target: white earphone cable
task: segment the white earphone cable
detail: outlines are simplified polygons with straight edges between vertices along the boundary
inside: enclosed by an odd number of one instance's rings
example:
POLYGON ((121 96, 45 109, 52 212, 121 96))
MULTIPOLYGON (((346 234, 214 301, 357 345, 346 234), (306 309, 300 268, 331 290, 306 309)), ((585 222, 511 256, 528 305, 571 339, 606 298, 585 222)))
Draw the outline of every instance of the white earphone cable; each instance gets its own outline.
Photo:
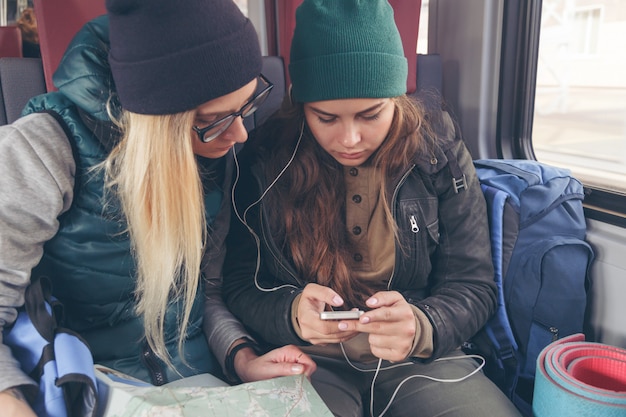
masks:
POLYGON ((258 290, 265 292, 270 292, 285 288, 296 288, 294 285, 286 284, 271 288, 263 288, 258 282, 258 275, 260 268, 260 256, 260 238, 248 224, 246 218, 249 210, 254 206, 260 203, 269 191, 276 183, 292 163, 295 158, 298 149, 302 139, 304 128, 304 121, 303 119, 300 129, 299 136, 291 156, 289 160, 276 177, 261 194, 259 198, 248 206, 241 216, 236 206, 235 195, 235 189, 240 177, 240 167, 235 151, 234 154, 234 160, 236 168, 235 180, 234 178, 231 194, 231 201, 235 215, 239 220, 247 229, 254 238, 257 250, 257 257, 254 275, 254 283, 258 290))

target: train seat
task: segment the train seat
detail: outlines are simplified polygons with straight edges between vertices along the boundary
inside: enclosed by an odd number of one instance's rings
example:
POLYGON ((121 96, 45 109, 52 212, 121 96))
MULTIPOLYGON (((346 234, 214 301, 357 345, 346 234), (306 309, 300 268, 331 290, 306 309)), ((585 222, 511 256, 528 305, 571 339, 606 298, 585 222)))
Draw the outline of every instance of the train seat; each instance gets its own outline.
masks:
MULTIPOLYGON (((38 58, 23 58, 12 57, 8 58, 0 58, 0 125, 9 124, 18 119, 27 102, 30 98, 43 93, 47 91, 42 60, 38 58)), ((282 58, 274 56, 265 56, 263 60, 262 72, 274 85, 272 93, 262 107, 251 117, 244 122, 249 130, 260 124, 273 112, 280 107, 281 102, 286 90, 284 68, 282 58)))
POLYGON ((249 131, 263 122, 275 111, 280 107, 283 98, 286 92, 286 79, 284 67, 284 62, 282 58, 277 56, 264 56, 263 59, 262 73, 274 86, 271 93, 261 107, 250 117, 244 120, 244 124, 249 131))
POLYGON ((67 0, 34 0, 34 8, 37 19, 40 42, 41 58, 22 58, 21 33, 17 26, 9 27, 0 27, 0 125, 11 123, 19 117, 27 101, 32 97, 55 89, 52 80, 52 75, 56 69, 71 39, 84 23, 106 12, 104 2, 97 1, 67 0), (15 50, 18 44, 19 53, 15 50), (17 30, 17 36, 13 31, 17 30))
POLYGON ((28 58, 4 57, 0 59, 0 125, 9 124, 19 118, 24 107, 30 98, 46 92, 43 69, 41 59, 37 58, 28 58))
POLYGON ((105 1, 81 0, 34 0, 34 9, 37 21, 40 40, 40 47, 47 90, 51 91, 55 90, 52 80, 52 76, 59 64, 68 44, 81 27, 90 20, 98 16, 106 13, 105 1))
POLYGON ((22 36, 21 31, 18 26, 14 25, 7 26, 0 26, 0 57, 22 57, 22 36))
POLYGON ((410 94, 417 95, 419 92, 430 91, 437 94, 442 95, 443 71, 441 56, 437 54, 417 54, 416 71, 416 91, 410 94))

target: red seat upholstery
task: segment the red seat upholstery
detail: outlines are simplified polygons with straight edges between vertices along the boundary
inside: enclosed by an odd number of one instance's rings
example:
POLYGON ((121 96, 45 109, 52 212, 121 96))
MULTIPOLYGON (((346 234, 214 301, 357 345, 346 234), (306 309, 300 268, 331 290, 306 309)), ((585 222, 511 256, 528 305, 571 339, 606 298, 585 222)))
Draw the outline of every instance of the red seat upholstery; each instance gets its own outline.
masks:
POLYGON ((105 0, 34 0, 34 8, 37 21, 40 40, 41 57, 43 64, 47 90, 51 91, 55 90, 52 80, 52 76, 59 64, 67 46, 73 37, 84 24, 95 17, 106 13, 105 0))
POLYGON ((402 40, 405 55, 408 61, 407 93, 412 93, 416 91, 417 83, 416 76, 417 64, 416 55, 420 14, 422 0, 407 1, 403 0, 388 0, 394 10, 394 17, 400 33, 402 40))
POLYGON ((22 57, 22 38, 20 29, 15 24, 10 26, 0 26, 0 57, 22 57))

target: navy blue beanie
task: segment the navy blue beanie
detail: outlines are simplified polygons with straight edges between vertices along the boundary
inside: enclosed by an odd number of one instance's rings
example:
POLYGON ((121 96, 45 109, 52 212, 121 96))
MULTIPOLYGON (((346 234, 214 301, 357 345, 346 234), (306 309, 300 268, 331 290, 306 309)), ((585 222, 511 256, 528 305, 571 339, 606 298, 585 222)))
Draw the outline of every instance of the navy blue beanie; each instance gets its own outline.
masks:
POLYGON ((234 91, 246 85, 260 74, 262 64, 259 42, 253 25, 241 12, 233 0, 106 0, 110 29, 110 47, 109 60, 118 95, 123 108, 135 113, 156 115, 177 113, 193 109, 206 102, 234 91))

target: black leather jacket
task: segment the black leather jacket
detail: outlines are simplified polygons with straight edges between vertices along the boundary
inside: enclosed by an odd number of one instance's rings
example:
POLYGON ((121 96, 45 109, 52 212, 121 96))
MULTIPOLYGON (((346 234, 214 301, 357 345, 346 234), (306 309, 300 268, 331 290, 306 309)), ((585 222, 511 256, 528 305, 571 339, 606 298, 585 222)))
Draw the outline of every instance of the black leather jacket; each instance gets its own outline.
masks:
MULTIPOLYGON (((397 291, 426 314, 433 326, 434 352, 429 360, 435 359, 457 348, 479 330, 495 310, 496 298, 485 200, 475 173, 471 157, 448 117, 445 130, 431 146, 432 154, 418 155, 402 176, 393 182, 393 211, 405 250, 396 249, 396 262, 389 289, 397 291)), ((249 229, 234 215, 228 242, 228 252, 224 272, 224 297, 231 310, 247 326, 271 345, 306 344, 294 331, 290 314, 293 301, 307 283, 301 281, 268 232, 265 210, 272 210, 262 202, 249 209, 245 216, 246 222, 259 239, 258 247, 249 229), (275 288, 275 291, 262 291, 255 284, 254 278, 259 250, 261 260, 256 280, 261 288, 275 288)), ((244 150, 241 156, 242 171, 236 189, 235 198, 238 215, 243 216, 245 209, 257 200, 267 185, 261 179, 259 165, 268 159, 257 153, 244 150)))

